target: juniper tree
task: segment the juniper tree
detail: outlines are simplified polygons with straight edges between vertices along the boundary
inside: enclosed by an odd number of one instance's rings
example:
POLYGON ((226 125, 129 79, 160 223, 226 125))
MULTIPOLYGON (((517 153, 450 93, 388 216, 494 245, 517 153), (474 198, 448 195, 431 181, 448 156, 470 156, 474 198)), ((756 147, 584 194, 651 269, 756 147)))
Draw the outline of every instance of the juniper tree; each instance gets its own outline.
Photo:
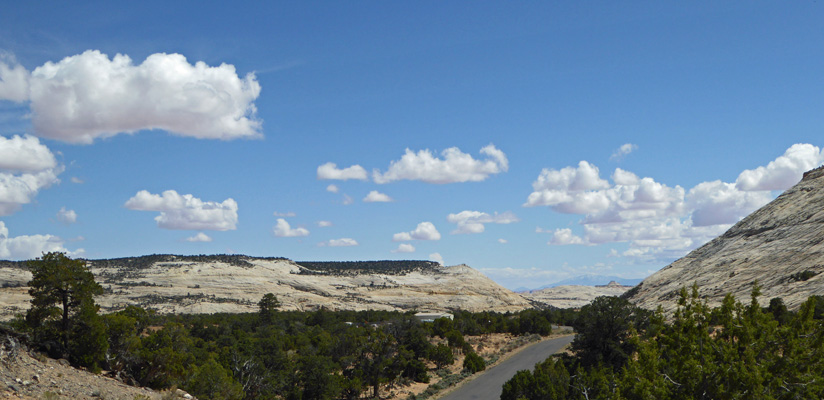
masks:
POLYGON ((32 273, 32 280, 28 283, 31 297, 31 306, 26 315, 26 320, 34 335, 35 342, 50 354, 69 358, 73 363, 96 369, 104 357, 107 345, 105 328, 97 313, 99 308, 95 303, 93 297, 102 293, 103 289, 94 279, 84 260, 70 258, 61 252, 51 252, 27 263, 32 273))

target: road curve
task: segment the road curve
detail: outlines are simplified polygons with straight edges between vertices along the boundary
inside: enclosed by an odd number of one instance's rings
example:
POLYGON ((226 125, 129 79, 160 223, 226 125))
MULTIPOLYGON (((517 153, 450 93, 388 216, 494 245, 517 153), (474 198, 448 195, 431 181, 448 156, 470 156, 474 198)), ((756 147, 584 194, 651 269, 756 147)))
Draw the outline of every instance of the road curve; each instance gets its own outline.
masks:
POLYGON ((550 355, 555 354, 574 339, 574 335, 570 335, 543 341, 530 345, 499 364, 483 372, 478 376, 442 397, 438 400, 496 400, 500 399, 503 384, 512 377, 520 370, 532 370, 537 363, 546 360, 550 355))

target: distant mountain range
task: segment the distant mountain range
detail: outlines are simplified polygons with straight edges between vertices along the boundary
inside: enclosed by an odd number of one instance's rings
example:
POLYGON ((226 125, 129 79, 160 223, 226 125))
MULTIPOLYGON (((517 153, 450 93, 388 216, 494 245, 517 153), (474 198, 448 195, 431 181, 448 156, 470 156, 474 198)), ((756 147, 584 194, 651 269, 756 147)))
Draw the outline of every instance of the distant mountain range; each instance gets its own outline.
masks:
POLYGON ((625 286, 634 286, 640 283, 644 279, 640 278, 623 278, 615 276, 610 276, 591 274, 585 274, 546 285, 536 288, 529 288, 521 287, 514 290, 518 293, 541 290, 561 286, 577 285, 578 286, 594 286, 605 285, 613 281, 625 286))

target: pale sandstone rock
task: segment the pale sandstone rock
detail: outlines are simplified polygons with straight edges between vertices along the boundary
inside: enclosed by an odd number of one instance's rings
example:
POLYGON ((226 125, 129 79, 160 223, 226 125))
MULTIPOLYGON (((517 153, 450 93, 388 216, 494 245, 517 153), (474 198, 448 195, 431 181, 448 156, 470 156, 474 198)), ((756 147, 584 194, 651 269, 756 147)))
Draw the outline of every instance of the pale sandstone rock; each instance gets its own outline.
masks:
POLYGON ((680 289, 697 284, 701 296, 711 306, 718 306, 725 295, 730 292, 740 301, 747 303, 755 280, 762 286, 759 300, 763 307, 771 298, 781 297, 789 309, 797 309, 810 295, 824 295, 824 243, 824 167, 806 173, 800 182, 771 202, 740 221, 725 233, 647 278, 639 286, 630 300, 643 308, 654 309, 660 305, 669 313, 675 309, 680 289), (817 275, 805 281, 790 279, 791 275, 810 270, 817 275))
MULTIPOLYGON (((257 303, 266 292, 275 294, 285 310, 315 310, 322 307, 329 310, 422 310, 443 311, 454 309, 473 311, 515 311, 532 307, 526 299, 500 286, 479 272, 465 265, 448 267, 434 266, 412 270, 395 275, 371 273, 315 274, 301 274, 303 267, 289 260, 242 257, 243 265, 223 261, 218 257, 203 257, 204 261, 186 261, 183 257, 165 256, 164 261, 157 261, 143 268, 134 268, 91 260, 89 265, 97 281, 108 291, 95 299, 104 312, 116 311, 130 305, 138 305, 165 313, 255 312, 258 308, 257 303)), ((0 287, 0 318, 9 319, 16 313, 24 312, 29 306, 28 287, 0 287)), ((0 269, 0 282, 10 282, 5 286, 24 285, 32 278, 30 273, 20 269, 4 267, 0 269)))
POLYGON ((609 285, 601 286, 566 285, 520 293, 522 296, 535 302, 559 308, 580 308, 589 303, 596 298, 602 296, 619 296, 633 287, 631 286, 623 286, 612 281, 609 285))

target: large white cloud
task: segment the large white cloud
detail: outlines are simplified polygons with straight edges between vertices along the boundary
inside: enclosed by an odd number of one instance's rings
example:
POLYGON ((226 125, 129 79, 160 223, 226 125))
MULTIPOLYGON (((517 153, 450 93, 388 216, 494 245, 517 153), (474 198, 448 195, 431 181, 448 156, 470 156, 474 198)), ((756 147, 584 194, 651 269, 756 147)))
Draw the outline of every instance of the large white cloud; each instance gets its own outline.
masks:
MULTIPOLYGON (((348 180, 352 179, 357 180, 368 180, 368 174, 366 170, 359 165, 354 165, 341 169, 339 169, 335 163, 329 162, 322 165, 317 168, 317 179, 330 180, 348 180)), ((327 191, 337 193, 337 187, 333 185, 327 186, 327 191)))
POLYGON ((377 183, 382 184, 402 180, 417 180, 429 183, 442 184, 485 180, 491 175, 508 171, 508 161, 506 155, 492 144, 481 149, 480 153, 487 157, 483 159, 475 159, 469 154, 464 153, 457 147, 448 148, 441 153, 442 158, 438 158, 429 150, 421 150, 416 153, 407 148, 400 160, 392 161, 387 171, 383 173, 377 170, 373 171, 373 180, 377 183))
POLYGON ((429 240, 441 240, 441 235, 432 223, 427 221, 428 222, 420 222, 414 231, 397 233, 393 235, 393 241, 429 240))
POLYGON ((0 259, 13 260, 22 260, 33 259, 40 256, 45 252, 63 252, 73 256, 79 256, 83 254, 83 249, 79 249, 74 251, 69 251, 63 245, 65 240, 53 235, 25 235, 13 237, 9 237, 9 232, 3 221, 0 221, 0 259))
POLYGON ((272 229, 276 237, 302 237, 307 236, 311 233, 308 230, 302 227, 292 228, 288 222, 284 219, 278 218, 276 222, 276 226, 272 229))
POLYGON ((484 224, 490 223, 501 224, 508 224, 520 221, 516 215, 508 211, 501 214, 496 213, 493 215, 478 211, 466 210, 456 214, 450 213, 447 217, 448 222, 457 224, 457 229, 451 232, 453 234, 463 234, 480 233, 484 232, 485 228, 484 224))
POLYGON ((38 136, 76 143, 90 143, 98 138, 147 129, 162 129, 178 135, 200 138, 224 140, 261 137, 261 122, 255 117, 256 109, 254 102, 259 95, 261 88, 253 73, 239 78, 234 66, 225 63, 212 68, 201 61, 191 65, 183 55, 159 53, 150 55, 138 66, 126 55, 117 54, 112 58, 96 50, 89 50, 81 54, 64 58, 58 62, 48 62, 23 75, 20 65, 0 64, 0 72, 5 82, 0 88, 0 98, 17 101, 29 100, 35 132, 38 136), (25 98, 20 92, 23 87, 28 88, 25 98))
POLYGON ((238 208, 236 201, 230 198, 220 202, 203 201, 190 194, 182 195, 173 190, 164 191, 162 195, 152 194, 146 190, 142 190, 126 202, 124 206, 129 209, 143 211, 156 211, 161 213, 155 219, 158 227, 166 229, 189 230, 214 230, 218 231, 235 230, 238 218, 237 212, 238 208))
POLYGON ((547 206, 558 212, 582 215, 582 233, 577 234, 568 228, 537 232, 552 232, 551 245, 587 244, 592 245, 617 242, 629 242, 629 249, 622 255, 650 259, 677 258, 722 233, 733 224, 771 200, 774 196, 773 190, 780 188, 785 189, 798 182, 803 172, 819 165, 824 157, 820 149, 811 145, 793 145, 785 154, 766 166, 743 172, 736 183, 717 181, 699 183, 687 192, 679 186, 671 187, 647 177, 641 178, 631 172, 618 168, 612 175, 613 184, 601 178, 597 167, 585 161, 580 162, 577 167, 568 167, 558 170, 544 169, 533 184, 533 190, 524 206, 547 206))
POLYGON ((54 169, 58 164, 54 154, 34 136, 20 136, 16 135, 10 138, 0 136, 0 169, 21 172, 36 172, 48 169, 54 169))
POLYGON ((599 169, 586 161, 580 161, 577 168, 569 166, 560 170, 548 169, 543 169, 539 176, 533 184, 534 191, 550 190, 551 191, 582 191, 602 189, 609 187, 609 182, 599 177, 599 169))
POLYGON ((736 187, 741 190, 750 191, 779 190, 786 190, 798 182, 802 177, 803 173, 820 165, 824 162, 824 150, 810 144, 795 144, 786 150, 784 154, 764 166, 760 166, 755 169, 743 171, 736 180, 736 187))
POLYGON ((773 195, 768 191, 745 191, 739 190, 736 184, 717 181, 700 183, 690 190, 687 196, 688 209, 692 210, 692 221, 694 226, 706 226, 722 224, 731 225, 771 200, 773 195))
POLYGON ((35 137, 29 136, 14 136, 10 138, 0 137, 0 216, 9 215, 19 210, 23 205, 31 202, 40 190, 59 182, 57 176, 63 172, 63 167, 58 164, 52 152, 35 137))

